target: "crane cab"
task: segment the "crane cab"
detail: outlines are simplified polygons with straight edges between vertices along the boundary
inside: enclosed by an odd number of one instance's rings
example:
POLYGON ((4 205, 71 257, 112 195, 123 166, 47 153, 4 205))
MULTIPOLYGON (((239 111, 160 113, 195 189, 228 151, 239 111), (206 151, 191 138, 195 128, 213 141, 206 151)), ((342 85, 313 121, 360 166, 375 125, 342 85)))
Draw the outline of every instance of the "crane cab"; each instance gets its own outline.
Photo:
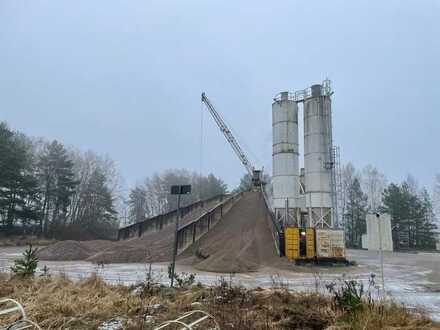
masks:
POLYGON ((262 183, 262 171, 260 170, 253 170, 252 173, 252 182, 254 187, 260 187, 262 183))

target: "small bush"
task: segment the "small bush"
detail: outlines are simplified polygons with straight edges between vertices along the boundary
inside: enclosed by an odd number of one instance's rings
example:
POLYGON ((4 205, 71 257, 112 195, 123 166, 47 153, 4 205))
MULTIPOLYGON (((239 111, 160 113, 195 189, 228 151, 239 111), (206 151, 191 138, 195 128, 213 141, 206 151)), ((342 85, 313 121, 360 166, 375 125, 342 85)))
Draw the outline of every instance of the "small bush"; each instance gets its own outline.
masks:
MULTIPOLYGON (((196 276, 194 273, 185 273, 187 272, 177 273, 175 271, 174 275, 174 279, 178 287, 183 288, 185 288, 194 285, 196 276)), ((168 275, 171 280, 172 275, 171 272, 171 265, 169 265, 168 268, 168 275)))
POLYGON ((38 249, 33 249, 31 244, 23 253, 23 258, 14 260, 14 264, 11 268, 11 271, 15 274, 23 277, 32 276, 34 275, 38 266, 38 262, 39 260, 37 256, 38 249))
POLYGON ((364 304, 370 305, 374 304, 374 302, 371 294, 371 290, 375 285, 375 275, 371 273, 369 281, 369 286, 367 290, 364 289, 363 283, 355 280, 341 280, 341 284, 339 286, 335 283, 327 284, 326 289, 332 294, 335 305, 339 308, 344 311, 351 312, 356 311, 362 308, 364 304))
POLYGON ((333 283, 325 286, 327 289, 333 296, 334 301, 336 305, 343 310, 350 311, 359 309, 362 305, 362 298, 364 291, 363 284, 357 282, 353 280, 345 281, 342 286, 338 287, 333 283))

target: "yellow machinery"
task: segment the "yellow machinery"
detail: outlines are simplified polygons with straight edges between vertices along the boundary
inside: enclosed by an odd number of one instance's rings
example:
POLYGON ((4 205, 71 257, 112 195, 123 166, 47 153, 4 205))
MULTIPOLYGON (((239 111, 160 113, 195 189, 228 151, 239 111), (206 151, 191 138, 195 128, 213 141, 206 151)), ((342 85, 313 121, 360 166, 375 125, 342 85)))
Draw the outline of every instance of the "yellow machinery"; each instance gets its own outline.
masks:
POLYGON ((319 263, 326 262, 347 263, 345 256, 345 250, 344 231, 337 229, 299 228, 301 227, 284 227, 284 248, 285 256, 290 260, 294 260, 298 263, 311 261, 319 263))
POLYGON ((285 254, 287 258, 291 260, 302 259, 312 259, 316 256, 315 249, 315 228, 286 227, 284 231, 285 243, 285 254))

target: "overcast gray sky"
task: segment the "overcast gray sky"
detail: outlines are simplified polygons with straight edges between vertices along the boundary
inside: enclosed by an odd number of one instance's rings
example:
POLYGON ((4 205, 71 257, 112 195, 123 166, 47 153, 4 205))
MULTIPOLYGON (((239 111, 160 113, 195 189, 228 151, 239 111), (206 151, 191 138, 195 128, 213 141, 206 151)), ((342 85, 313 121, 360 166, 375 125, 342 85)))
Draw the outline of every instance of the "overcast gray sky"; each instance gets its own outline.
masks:
MULTIPOLYGON (((282 90, 302 89, 327 77, 333 81, 334 140, 341 147, 342 161, 352 161, 358 168, 372 163, 394 180, 402 180, 409 172, 430 188, 435 173, 440 171, 440 1, 201 1, 108 1, 36 1, 0 0, 0 120, 6 120, 10 126, 31 135, 57 139, 68 145, 109 154, 117 163, 128 185, 165 168, 186 168, 199 171, 201 114, 200 93, 205 91, 251 153, 251 158, 271 169, 271 102, 273 95, 282 90)), ((203 170, 221 176, 231 186, 237 184, 244 170, 210 117, 205 112, 204 126, 203 170)))

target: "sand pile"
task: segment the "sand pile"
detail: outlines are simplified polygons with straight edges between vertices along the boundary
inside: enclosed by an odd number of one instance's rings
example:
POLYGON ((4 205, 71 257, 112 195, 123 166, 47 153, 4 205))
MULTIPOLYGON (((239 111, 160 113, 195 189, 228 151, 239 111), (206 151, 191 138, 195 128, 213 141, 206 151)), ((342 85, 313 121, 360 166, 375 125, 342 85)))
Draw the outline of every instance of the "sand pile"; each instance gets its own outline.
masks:
POLYGON ((59 242, 44 248, 39 251, 38 254, 39 258, 43 260, 52 260, 56 261, 67 260, 83 260, 89 257, 93 251, 88 248, 80 242, 68 240, 68 241, 59 242))
MULTIPOLYGON (((137 238, 116 242, 99 240, 91 241, 63 241, 47 247, 40 250, 38 254, 41 260, 51 260, 55 261, 64 260, 85 260, 97 263, 124 263, 147 262, 163 262, 171 260, 171 254, 174 235, 174 226, 170 225, 157 232, 153 232, 145 233, 141 238, 137 238)), ((205 212, 213 208, 219 202, 211 202, 203 208, 199 208, 188 214, 181 220, 181 225, 194 220, 205 212)))
POLYGON ((267 213, 261 194, 255 192, 251 192, 246 194, 237 203, 214 228, 199 240, 197 244, 187 251, 185 251, 179 258, 187 258, 185 262, 190 263, 197 269, 207 271, 227 273, 246 272, 256 271, 263 266, 271 266, 278 262, 279 258, 276 252, 267 218, 267 213), (204 257, 202 258, 194 257, 196 251, 198 251, 197 255, 204 257))
MULTIPOLYGON (((252 192, 244 195, 214 228, 200 239, 198 243, 186 251, 178 258, 178 262, 192 265, 198 270, 226 273, 239 273, 256 271, 262 267, 267 266, 280 267, 283 261, 276 253, 267 217, 266 209, 261 194, 252 192)), ((125 263, 148 262, 166 262, 171 260, 172 247, 174 236, 174 226, 171 225, 158 232, 150 232, 139 238, 115 242, 105 241, 89 241, 85 242, 69 241, 60 242, 41 250, 39 255, 42 260, 85 260, 97 263, 125 263)), ((207 210, 215 206, 214 202, 205 209, 196 210, 182 219, 182 223, 187 223, 195 219, 207 210)))

